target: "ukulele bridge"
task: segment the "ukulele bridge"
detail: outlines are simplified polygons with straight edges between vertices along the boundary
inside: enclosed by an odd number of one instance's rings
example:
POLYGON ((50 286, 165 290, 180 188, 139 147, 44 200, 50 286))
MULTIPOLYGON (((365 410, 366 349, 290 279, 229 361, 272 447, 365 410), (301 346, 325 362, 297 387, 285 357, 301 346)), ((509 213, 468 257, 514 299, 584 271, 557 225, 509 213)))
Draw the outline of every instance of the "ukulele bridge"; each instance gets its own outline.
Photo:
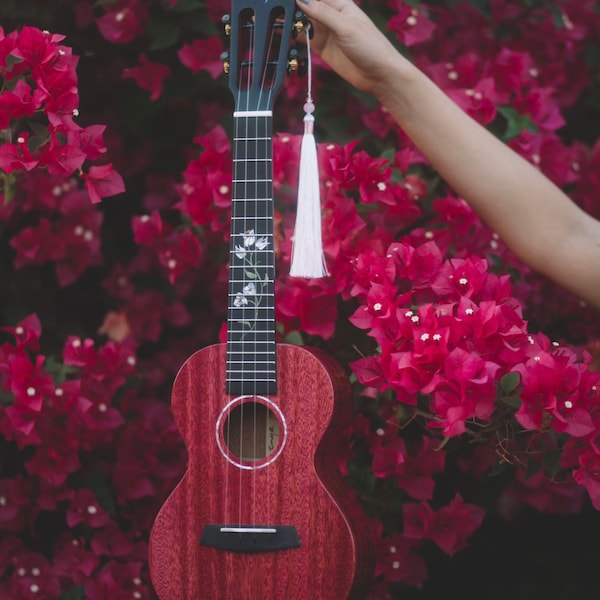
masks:
POLYGON ((204 526, 200 541, 200 545, 230 552, 247 553, 271 552, 300 547, 300 541, 295 527, 283 525, 273 526, 241 526, 208 524, 204 526))

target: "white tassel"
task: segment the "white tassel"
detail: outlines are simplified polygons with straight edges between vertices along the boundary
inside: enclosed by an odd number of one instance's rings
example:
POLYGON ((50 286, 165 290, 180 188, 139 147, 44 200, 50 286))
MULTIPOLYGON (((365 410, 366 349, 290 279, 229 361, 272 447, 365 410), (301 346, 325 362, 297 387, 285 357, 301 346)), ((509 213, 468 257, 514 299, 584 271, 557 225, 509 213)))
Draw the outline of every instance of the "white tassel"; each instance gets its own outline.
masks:
POLYGON ((304 133, 301 145, 299 179, 297 209, 290 270, 290 275, 295 277, 318 278, 328 275, 322 244, 320 190, 318 163, 316 142, 314 136, 314 105, 312 101, 310 48, 309 35, 307 30, 308 74, 308 90, 307 101, 304 106, 305 115, 304 120, 304 133))

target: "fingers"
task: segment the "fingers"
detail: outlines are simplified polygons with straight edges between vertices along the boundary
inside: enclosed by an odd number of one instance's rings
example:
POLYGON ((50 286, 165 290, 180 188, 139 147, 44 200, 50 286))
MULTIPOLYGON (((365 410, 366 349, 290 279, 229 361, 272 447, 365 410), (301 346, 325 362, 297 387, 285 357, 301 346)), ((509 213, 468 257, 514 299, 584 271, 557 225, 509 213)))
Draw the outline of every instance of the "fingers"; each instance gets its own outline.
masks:
POLYGON ((310 0, 306 3, 302 0, 297 0, 298 7, 310 18, 318 22, 335 31, 340 27, 340 18, 343 13, 347 14, 360 9, 350 0, 310 0))

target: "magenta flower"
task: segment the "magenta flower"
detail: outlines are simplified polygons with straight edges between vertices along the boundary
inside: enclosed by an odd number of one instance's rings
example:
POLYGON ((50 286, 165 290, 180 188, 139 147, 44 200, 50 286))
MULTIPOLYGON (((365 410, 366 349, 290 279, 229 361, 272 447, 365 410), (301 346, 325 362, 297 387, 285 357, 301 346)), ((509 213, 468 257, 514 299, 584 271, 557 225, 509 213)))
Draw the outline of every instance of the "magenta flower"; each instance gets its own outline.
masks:
POLYGON ((410 47, 423 42, 429 39, 436 27, 434 23, 430 20, 424 12, 417 9, 408 2, 400 0, 395 0, 390 3, 397 12, 388 22, 388 28, 395 33, 399 40, 405 45, 410 47))
POLYGON ((193 73, 197 73, 202 70, 208 71, 211 77, 215 79, 223 73, 223 64, 220 57, 223 51, 223 44, 220 36, 216 35, 203 39, 197 39, 190 43, 183 46, 178 52, 178 56, 182 64, 191 69, 193 73))
POLYGON ((99 505, 95 496, 90 490, 86 489, 76 490, 67 510, 66 520, 68 527, 73 528, 82 523, 92 528, 99 528, 105 526, 110 520, 110 514, 99 505))
POLYGON ((164 80, 171 74, 171 67, 160 63, 150 61, 145 54, 141 54, 138 58, 139 65, 123 71, 123 78, 129 78, 134 80, 140 88, 144 89, 150 92, 150 99, 154 101, 158 99, 162 94, 164 86, 164 80))
POLYGON ((134 38, 143 32, 143 27, 148 18, 147 9, 144 3, 140 0, 117 0, 119 1, 106 6, 104 15, 95 19, 96 24, 101 34, 110 42, 118 44, 125 44, 132 41, 134 38))

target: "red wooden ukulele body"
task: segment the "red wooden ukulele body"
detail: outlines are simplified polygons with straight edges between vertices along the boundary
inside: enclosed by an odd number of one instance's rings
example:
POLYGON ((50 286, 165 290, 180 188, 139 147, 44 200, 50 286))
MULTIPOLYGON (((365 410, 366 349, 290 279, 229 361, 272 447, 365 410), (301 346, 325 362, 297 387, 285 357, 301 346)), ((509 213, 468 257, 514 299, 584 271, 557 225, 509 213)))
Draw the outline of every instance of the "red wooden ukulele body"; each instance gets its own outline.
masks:
MULTIPOLYGON (((224 393, 226 345, 214 345, 198 351, 187 360, 175 380, 172 398, 173 415, 190 455, 187 472, 158 514, 150 539, 149 561, 154 586, 161 600, 332 600, 363 597, 372 574, 374 557, 369 531, 359 506, 340 476, 336 451, 344 447, 351 407, 347 378, 337 363, 312 349, 288 345, 277 345, 278 394, 260 400, 277 419, 280 431, 277 446, 261 460, 245 461, 231 453, 221 436, 236 399, 224 393), (299 546, 273 551, 241 552, 202 546, 200 540, 205 524, 233 524, 266 527, 281 525, 294 527, 300 542, 299 546)), ((254 406, 254 398, 243 397, 239 402, 250 401, 246 406, 248 414, 254 406)))

